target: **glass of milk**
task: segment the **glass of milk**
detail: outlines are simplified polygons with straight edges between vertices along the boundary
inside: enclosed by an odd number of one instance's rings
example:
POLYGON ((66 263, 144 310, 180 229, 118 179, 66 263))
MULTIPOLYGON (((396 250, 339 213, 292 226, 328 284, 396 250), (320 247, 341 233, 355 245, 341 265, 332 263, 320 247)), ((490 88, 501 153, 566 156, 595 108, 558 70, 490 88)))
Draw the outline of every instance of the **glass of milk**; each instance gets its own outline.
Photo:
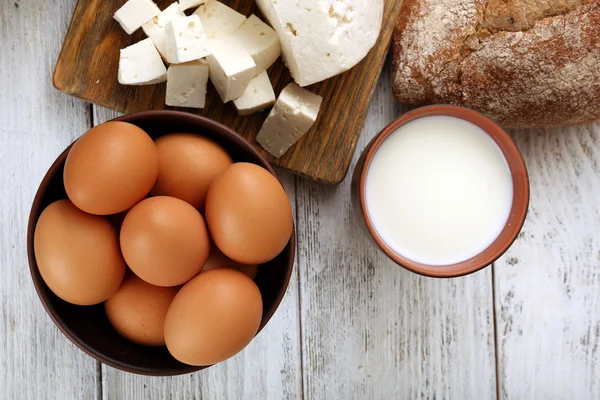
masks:
POLYGON ((488 118, 472 110, 455 106, 438 105, 417 109, 405 114, 382 131, 367 147, 360 158, 353 177, 353 198, 355 206, 370 235, 385 254, 398 264, 416 273, 434 277, 457 277, 474 272, 492 263, 508 249, 520 232, 526 216, 529 200, 529 185, 527 172, 521 154, 508 134, 488 118))

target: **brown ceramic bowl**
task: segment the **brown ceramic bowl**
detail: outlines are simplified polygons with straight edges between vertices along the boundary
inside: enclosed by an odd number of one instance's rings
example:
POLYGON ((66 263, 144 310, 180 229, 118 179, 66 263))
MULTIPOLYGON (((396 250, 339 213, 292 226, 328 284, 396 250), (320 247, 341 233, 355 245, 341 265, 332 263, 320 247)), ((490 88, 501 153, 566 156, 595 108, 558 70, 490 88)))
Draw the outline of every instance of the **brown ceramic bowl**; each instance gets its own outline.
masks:
MULTIPOLYGON (((164 376, 184 374, 207 368, 186 365, 175 360, 164 347, 155 348, 138 345, 124 339, 113 330, 106 317, 103 304, 92 306, 77 306, 68 303, 55 296, 44 282, 39 272, 35 257, 33 243, 35 226, 41 213, 47 205, 59 199, 67 198, 63 183, 63 169, 66 158, 72 146, 72 143, 54 162, 45 176, 35 196, 30 214, 27 239, 30 270, 36 290, 47 312, 58 327, 71 341, 88 354, 99 361, 124 371, 147 375, 164 376)), ((149 111, 122 116, 116 120, 132 123, 143 129, 153 138, 172 132, 189 132, 201 134, 213 139, 227 149, 235 161, 250 162, 261 166, 276 176, 275 172, 265 158, 257 152, 251 144, 241 136, 225 126, 205 118, 187 113, 171 111, 149 111)), ((285 293, 292 273, 295 250, 295 232, 282 253, 273 260, 261 266, 255 280, 261 292, 263 300, 263 316, 259 330, 259 333, 271 318, 279 305, 285 293)))
POLYGON ((503 254, 512 244, 523 226, 527 212, 529 201, 529 184, 526 166, 518 149, 508 134, 493 121, 479 113, 462 107, 446 105, 434 105, 413 110, 403 115, 388 126, 371 141, 362 154, 354 171, 352 183, 352 193, 353 207, 359 216, 359 220, 363 222, 363 226, 379 248, 391 259, 399 265, 413 272, 426 276, 443 278, 463 276, 477 271, 491 264, 503 254), (456 117, 470 122, 482 128, 496 143, 503 153, 507 161, 511 172, 513 184, 513 199, 511 211, 507 223, 496 240, 481 253, 465 261, 451 265, 439 266, 428 265, 413 261, 392 250, 380 237, 373 225, 366 208, 365 187, 367 172, 374 155, 383 141, 399 127, 418 118, 441 115, 456 117))

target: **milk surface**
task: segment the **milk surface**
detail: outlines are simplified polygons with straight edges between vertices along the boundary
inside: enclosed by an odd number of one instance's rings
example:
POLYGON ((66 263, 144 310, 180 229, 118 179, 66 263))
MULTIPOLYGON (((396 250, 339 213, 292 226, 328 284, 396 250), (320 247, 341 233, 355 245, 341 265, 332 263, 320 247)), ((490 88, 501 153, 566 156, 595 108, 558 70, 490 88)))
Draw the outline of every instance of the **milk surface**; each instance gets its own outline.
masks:
POLYGON ((411 260, 430 265, 447 265, 464 261, 482 252, 498 237, 509 217, 513 196, 513 186, 510 172, 506 159, 497 145, 481 128, 467 121, 447 116, 428 116, 407 123, 388 136, 376 152, 367 171, 366 184, 366 208, 375 229, 382 240, 397 253, 411 260))

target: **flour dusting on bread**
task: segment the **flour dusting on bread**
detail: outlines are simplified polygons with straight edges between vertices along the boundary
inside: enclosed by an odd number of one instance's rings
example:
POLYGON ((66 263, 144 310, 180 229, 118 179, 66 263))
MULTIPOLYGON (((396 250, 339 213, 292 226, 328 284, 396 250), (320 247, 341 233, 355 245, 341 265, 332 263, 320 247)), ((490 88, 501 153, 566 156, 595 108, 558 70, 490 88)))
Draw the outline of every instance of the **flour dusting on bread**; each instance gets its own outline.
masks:
POLYGON ((600 46, 600 0, 543 0, 526 3, 500 0, 406 0, 396 27, 394 43, 394 93, 400 101, 414 105, 445 103, 462 105, 481 111, 506 127, 563 126, 590 122, 600 118, 600 46))

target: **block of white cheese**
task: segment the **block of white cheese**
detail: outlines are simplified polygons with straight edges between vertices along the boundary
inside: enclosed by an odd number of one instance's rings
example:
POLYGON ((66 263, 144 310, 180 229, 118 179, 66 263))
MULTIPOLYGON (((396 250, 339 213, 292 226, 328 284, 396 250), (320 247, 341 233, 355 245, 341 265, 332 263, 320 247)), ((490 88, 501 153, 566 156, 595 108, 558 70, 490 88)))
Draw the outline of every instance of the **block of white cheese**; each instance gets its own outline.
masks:
POLYGON ((205 0, 179 0, 179 3, 183 11, 194 7, 197 7, 205 2, 205 0))
POLYGON ((207 0, 193 13, 201 18, 205 31, 210 39, 219 38, 224 38, 233 35, 242 25, 246 21, 246 17, 222 3, 215 0, 207 0))
POLYGON ((182 63, 199 59, 207 56, 212 53, 208 38, 205 33, 200 18, 195 15, 184 17, 174 19, 165 26, 166 35, 165 40, 166 56, 168 63, 182 63))
POLYGON ((218 39, 212 39, 210 44, 214 52, 206 58, 210 68, 210 79, 220 96, 222 101, 226 103, 243 95, 253 77, 256 66, 250 54, 233 41, 229 41, 218 39))
POLYGON ((180 3, 173 3, 157 16, 153 18, 149 21, 142 25, 142 28, 145 33, 153 42, 160 54, 166 59, 166 48, 165 43, 166 33, 165 26, 174 19, 184 17, 186 16, 179 4, 180 3))
POLYGON ((276 32, 269 26, 254 15, 251 15, 233 36, 252 56, 257 67, 255 73, 257 75, 269 68, 279 57, 281 53, 281 46, 276 32))
POLYGON ((281 93, 256 138, 257 142, 268 152, 275 157, 280 157, 307 132, 316 121, 322 101, 322 97, 312 93, 294 83, 290 83, 281 93))
POLYGON ((256 0, 257 4, 278 34, 281 42, 283 58, 295 81, 301 86, 306 86, 326 79, 341 73, 351 68, 364 58, 376 42, 382 26, 383 8, 383 0, 296 0, 292 1, 278 0, 256 0))
POLYGON ((127 34, 131 34, 141 27, 145 23, 160 14, 160 10, 152 0, 128 0, 114 15, 114 19, 118 21, 121 26, 126 32, 127 34))
POLYGON ((120 84, 127 85, 144 85, 160 83, 166 81, 167 77, 167 71, 160 55, 149 37, 141 41, 126 48, 120 50, 120 55, 118 75, 118 80, 120 84))
POLYGON ((181 64, 171 64, 168 69, 167 79, 166 100, 166 104, 170 106, 181 107, 204 108, 205 102, 208 78, 209 78, 209 65, 203 60, 197 60, 181 64))
POLYGON ((264 71, 251 80, 243 95, 233 101, 239 115, 244 116, 260 111, 274 104, 276 100, 272 85, 269 79, 267 72, 264 71))

